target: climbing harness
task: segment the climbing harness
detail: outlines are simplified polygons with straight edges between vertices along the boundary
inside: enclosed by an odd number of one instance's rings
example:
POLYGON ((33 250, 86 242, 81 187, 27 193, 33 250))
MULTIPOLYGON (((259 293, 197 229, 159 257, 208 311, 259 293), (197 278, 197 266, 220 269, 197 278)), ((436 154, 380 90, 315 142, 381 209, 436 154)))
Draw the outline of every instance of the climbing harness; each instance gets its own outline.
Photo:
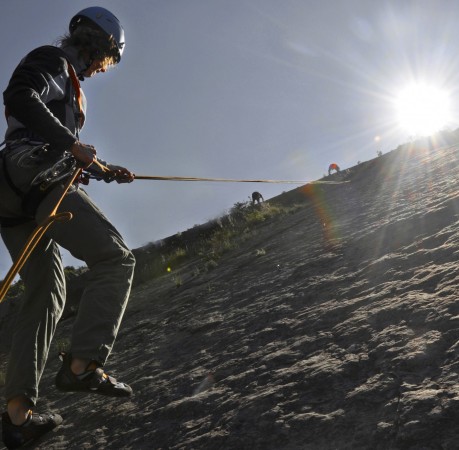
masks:
POLYGON ((70 152, 64 152, 64 156, 55 163, 49 168, 39 173, 31 182, 31 186, 38 186, 41 191, 46 191, 51 186, 72 174, 75 169, 77 164, 75 159, 70 152))
POLYGON ((55 222, 60 222, 67 221, 72 219, 72 214, 68 212, 57 213, 58 209, 62 201, 70 188, 80 175, 83 169, 78 166, 64 187, 62 194, 51 212, 35 229, 23 247, 18 257, 2 282, 0 286, 0 304, 4 299, 6 294, 14 279, 24 265, 28 258, 50 226, 55 222))

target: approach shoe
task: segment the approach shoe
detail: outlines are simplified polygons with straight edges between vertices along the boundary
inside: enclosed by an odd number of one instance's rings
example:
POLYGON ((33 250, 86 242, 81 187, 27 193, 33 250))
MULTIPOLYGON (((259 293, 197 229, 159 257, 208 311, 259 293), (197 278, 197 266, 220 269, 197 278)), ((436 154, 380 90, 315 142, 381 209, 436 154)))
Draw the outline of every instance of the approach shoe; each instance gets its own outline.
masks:
POLYGON ((30 411, 27 420, 21 425, 13 425, 7 412, 2 413, 2 439, 5 445, 9 449, 17 449, 39 438, 48 432, 60 425, 63 421, 62 417, 58 414, 46 413, 40 414, 30 411))
MULTIPOLYGON (((56 376, 55 383, 56 387, 61 391, 68 392, 82 392, 95 393, 107 396, 116 397, 127 397, 132 395, 132 390, 130 386, 124 383, 118 381, 104 372, 100 367, 93 370, 87 370, 79 375, 75 375, 71 369, 72 356, 68 353, 61 352, 59 356, 63 363, 61 368, 56 376)), ((90 363, 88 367, 92 364, 90 363)))

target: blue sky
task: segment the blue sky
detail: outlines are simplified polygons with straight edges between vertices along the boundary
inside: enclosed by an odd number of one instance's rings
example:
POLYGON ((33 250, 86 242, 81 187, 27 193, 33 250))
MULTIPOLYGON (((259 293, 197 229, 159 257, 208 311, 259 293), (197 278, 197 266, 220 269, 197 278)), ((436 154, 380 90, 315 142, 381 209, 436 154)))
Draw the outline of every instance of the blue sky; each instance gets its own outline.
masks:
MULTIPOLYGON (((447 90, 453 107, 449 128, 458 129, 457 111, 458 93, 459 4, 453 1, 281 0, 101 0, 97 2, 50 0, 2 0, 0 21, 1 91, 5 89, 12 71, 22 57, 36 46, 52 43, 66 31, 70 18, 83 7, 98 5, 110 9, 123 23, 126 33, 126 49, 119 67, 82 83, 88 102, 87 123, 80 137, 81 141, 95 146, 103 159, 129 168, 139 175, 315 180, 323 176, 332 161, 345 168, 375 157, 377 150, 388 151, 409 140, 409 132, 398 125, 393 102, 396 93, 413 80, 423 80, 447 90)), ((165 237, 221 215, 235 203, 246 200, 253 190, 260 190, 266 199, 292 189, 292 185, 163 182, 138 180, 128 186, 92 182, 86 189, 123 235, 132 249, 165 237)), ((5 274, 11 263, 5 247, 0 244, 0 271, 5 274)), ((81 265, 63 252, 66 264, 81 265)), ((4 134, 5 124, 0 120, 0 134, 4 134)))

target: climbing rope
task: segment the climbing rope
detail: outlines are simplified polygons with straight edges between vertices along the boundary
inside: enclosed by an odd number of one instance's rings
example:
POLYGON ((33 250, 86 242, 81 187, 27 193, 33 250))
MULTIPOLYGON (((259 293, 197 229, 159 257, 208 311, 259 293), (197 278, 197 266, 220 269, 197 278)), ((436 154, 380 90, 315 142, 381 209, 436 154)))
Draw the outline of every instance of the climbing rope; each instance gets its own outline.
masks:
MULTIPOLYGON (((133 176, 135 180, 145 180, 168 181, 186 181, 190 182, 199 181, 217 182, 246 183, 267 183, 290 184, 300 184, 304 185, 309 184, 340 184, 350 182, 348 181, 331 181, 319 180, 315 181, 293 180, 280 180, 258 179, 235 179, 217 178, 195 177, 173 176, 158 176, 137 175, 133 176)), ((109 176, 110 181, 116 179, 116 176, 110 177, 114 172, 95 158, 93 164, 99 167, 103 174, 105 174, 109 176)), ((91 176, 96 178, 98 176, 91 176)))
MULTIPOLYGON (((83 172, 83 168, 77 168, 73 173, 67 182, 61 195, 54 208, 46 218, 37 227, 31 234, 13 265, 0 285, 0 304, 3 301, 14 279, 21 269, 41 239, 48 229, 53 223, 67 221, 72 219, 72 214, 69 212, 58 213, 57 211, 63 199, 72 185, 78 180, 82 178, 83 172)), ((323 181, 325 180, 311 181, 279 180, 249 179, 202 178, 197 177, 159 176, 153 176, 135 175, 134 179, 139 180, 178 181, 198 181, 243 183, 267 183, 290 184, 340 184, 350 182, 348 181, 323 181)), ((116 173, 95 158, 93 164, 99 167, 106 181, 112 181, 116 179, 116 173)), ((96 176, 90 174, 89 177, 100 179, 96 176)))
POLYGON ((151 176, 135 175, 135 180, 148 180, 171 181, 208 181, 213 182, 252 183, 267 183, 290 184, 340 184, 350 182, 348 181, 331 181, 319 180, 315 181, 283 180, 252 179, 237 179, 215 178, 184 177, 170 176, 151 176))

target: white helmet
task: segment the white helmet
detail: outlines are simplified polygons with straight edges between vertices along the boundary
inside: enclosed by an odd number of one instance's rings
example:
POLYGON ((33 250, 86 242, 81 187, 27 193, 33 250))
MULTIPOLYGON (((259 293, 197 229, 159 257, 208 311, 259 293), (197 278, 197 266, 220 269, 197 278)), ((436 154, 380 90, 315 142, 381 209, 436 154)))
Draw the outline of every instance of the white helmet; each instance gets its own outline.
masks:
POLYGON ((89 7, 82 10, 72 18, 69 25, 69 29, 71 34, 83 23, 89 21, 96 25, 108 35, 113 37, 118 49, 117 64, 120 60, 125 46, 124 30, 116 16, 106 9, 102 7, 89 7))

